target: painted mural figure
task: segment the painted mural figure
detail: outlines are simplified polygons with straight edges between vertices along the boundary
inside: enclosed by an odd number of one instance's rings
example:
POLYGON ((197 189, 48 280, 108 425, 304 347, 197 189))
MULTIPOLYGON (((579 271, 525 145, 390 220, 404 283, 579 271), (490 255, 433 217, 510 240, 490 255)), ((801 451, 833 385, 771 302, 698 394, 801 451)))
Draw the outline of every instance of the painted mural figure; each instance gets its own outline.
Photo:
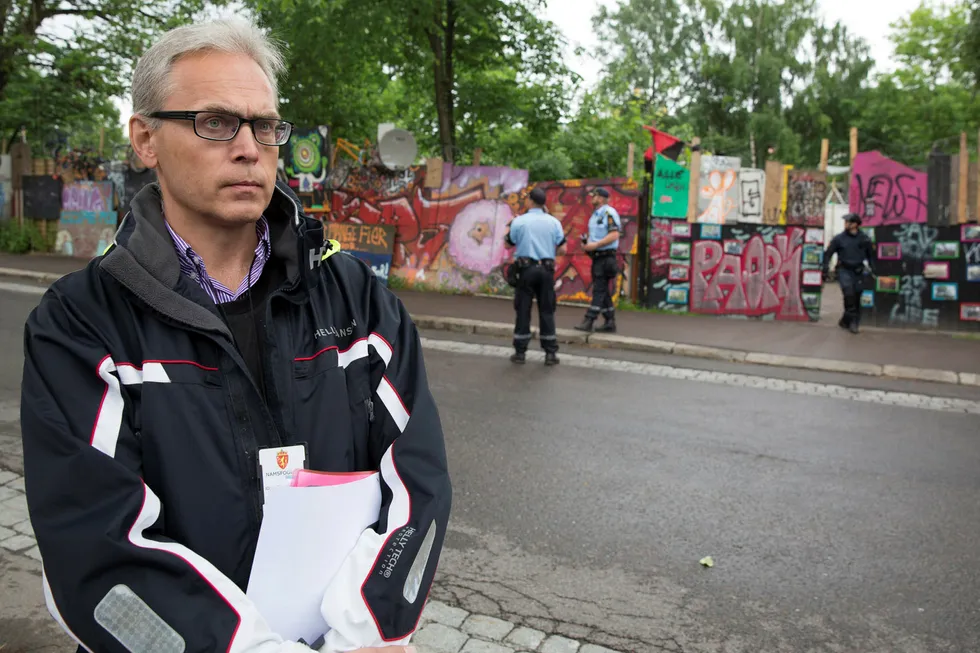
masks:
POLYGON ((515 352, 511 357, 512 362, 520 364, 525 362, 527 349, 531 339, 531 311, 533 300, 538 300, 541 345, 545 352, 545 365, 558 365, 558 345, 555 326, 556 295, 554 274, 556 256, 564 255, 566 250, 566 240, 561 221, 545 212, 546 193, 537 187, 528 194, 533 207, 528 212, 517 217, 512 223, 506 237, 507 243, 515 248, 515 259, 513 264, 515 289, 514 304, 516 315, 513 343, 515 352))
POLYGON ((873 245, 869 237, 860 228, 862 221, 860 216, 852 213, 845 216, 845 231, 833 238, 825 254, 823 261, 823 272, 824 280, 828 279, 830 259, 833 255, 837 254, 837 265, 836 270, 844 301, 844 313, 839 322, 839 326, 855 334, 859 333, 860 315, 860 302, 865 276, 875 274, 875 255, 873 245))
POLYGON ((588 223, 588 234, 583 236, 583 250, 592 257, 592 267, 591 271, 593 280, 591 303, 582 322, 574 328, 583 331, 616 332, 615 311, 612 295, 619 269, 616 257, 622 225, 618 212, 608 204, 609 192, 601 187, 595 189, 589 194, 594 210, 588 223), (601 313, 605 319, 604 325, 594 329, 594 323, 601 313))
MULTIPOLYGON (((44 562, 47 603, 55 619, 85 651, 221 651, 295 653, 314 650, 407 653, 438 564, 448 523, 452 493, 439 414, 427 382, 420 339, 409 313, 366 265, 324 237, 321 223, 301 213, 297 195, 275 178, 279 148, 287 142, 293 125, 279 117, 276 80, 285 67, 277 45, 247 21, 224 20, 183 26, 166 33, 140 57, 133 73, 129 136, 137 155, 160 179, 137 192, 113 245, 90 265, 59 280, 26 321, 21 410, 27 502, 44 562), (270 515, 271 491, 289 486, 303 468, 331 472, 368 472, 366 489, 377 493, 377 505, 354 517, 367 526, 349 533, 349 551, 327 564, 323 552, 274 551, 304 569, 309 587, 299 624, 272 610, 282 599, 280 592, 250 592, 263 517, 270 515)), ((71 190, 77 214, 105 211, 97 195, 71 190)), ((265 575, 281 586, 283 569, 274 563, 265 575)))

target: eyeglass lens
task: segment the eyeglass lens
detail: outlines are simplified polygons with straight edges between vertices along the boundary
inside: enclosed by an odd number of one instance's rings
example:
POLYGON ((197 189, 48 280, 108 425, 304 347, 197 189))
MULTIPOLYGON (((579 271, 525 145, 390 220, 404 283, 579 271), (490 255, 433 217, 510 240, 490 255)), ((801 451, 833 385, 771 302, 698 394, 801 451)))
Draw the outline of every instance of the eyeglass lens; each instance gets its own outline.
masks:
MULTIPOLYGON (((206 139, 223 141, 233 139, 237 133, 241 123, 240 117, 219 113, 198 113, 195 119, 195 130, 199 136, 206 139)), ((283 145, 288 141, 290 133, 290 125, 285 121, 273 119, 256 119, 252 124, 255 139, 261 144, 270 145, 283 145)))

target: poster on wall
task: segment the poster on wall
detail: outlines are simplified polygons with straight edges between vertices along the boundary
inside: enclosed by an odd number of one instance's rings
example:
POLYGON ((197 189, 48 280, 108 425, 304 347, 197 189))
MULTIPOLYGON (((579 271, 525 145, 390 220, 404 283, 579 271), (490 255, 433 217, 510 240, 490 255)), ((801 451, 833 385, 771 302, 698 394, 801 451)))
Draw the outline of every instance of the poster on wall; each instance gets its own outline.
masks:
POLYGON ((348 252, 368 265, 379 279, 387 284, 390 273, 393 254, 396 228, 390 225, 375 225, 351 223, 328 223, 327 228, 327 238, 338 241, 342 251, 348 252))
POLYGON ((280 167, 290 186, 307 209, 322 209, 324 205, 327 175, 330 169, 330 131, 328 125, 309 128, 294 128, 288 143, 280 148, 280 167))
POLYGON ((651 206, 653 217, 682 219, 686 218, 689 194, 690 173, 688 169, 665 157, 658 155, 656 159, 651 206))
POLYGON ((62 190, 61 210, 55 247, 56 252, 68 256, 83 258, 93 258, 101 255, 113 240, 117 224, 117 213, 114 206, 114 185, 110 182, 86 182, 67 183, 62 190))

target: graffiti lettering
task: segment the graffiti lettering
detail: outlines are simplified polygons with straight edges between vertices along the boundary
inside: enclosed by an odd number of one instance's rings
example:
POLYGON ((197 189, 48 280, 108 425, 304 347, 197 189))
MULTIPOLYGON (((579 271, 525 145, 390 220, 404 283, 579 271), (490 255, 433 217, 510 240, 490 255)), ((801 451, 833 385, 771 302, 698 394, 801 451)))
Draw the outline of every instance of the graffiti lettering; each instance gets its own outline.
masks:
POLYGON ((930 227, 919 224, 905 224, 895 232, 895 238, 900 244, 900 249, 903 257, 910 260, 920 261, 931 253, 932 247, 938 235, 938 228, 930 227))
POLYGON ((927 288, 927 283, 922 275, 903 275, 899 293, 899 300, 892 309, 890 315, 890 322, 894 324, 901 324, 920 325, 930 327, 938 327, 939 309, 923 309, 923 294, 927 288))
POLYGON ((94 183, 90 182, 82 182, 73 184, 65 184, 62 193, 62 210, 69 212, 104 212, 113 210, 112 201, 113 187, 111 183, 101 182, 94 183))
POLYGON ((777 319, 794 320, 806 320, 808 316, 802 300, 800 287, 803 235, 803 229, 791 228, 786 233, 776 235, 773 244, 766 244, 761 236, 757 234, 748 239, 740 255, 725 254, 722 244, 716 241, 704 240, 695 243, 692 259, 690 308, 692 312, 700 313, 757 316, 773 314, 777 319))
POLYGON ((969 265, 980 265, 980 243, 975 243, 971 244, 964 244, 966 263, 969 265))
POLYGON ((787 203, 786 210, 786 223, 791 225, 822 226, 824 222, 824 217, 827 189, 825 174, 819 172, 794 170, 788 173, 787 203))
POLYGON ((910 223, 925 223, 927 218, 927 175, 902 165, 883 156, 877 152, 865 152, 857 155, 854 162, 850 194, 850 211, 864 216, 865 226, 878 226, 886 224, 910 223))
POLYGON ((762 213, 762 185, 760 179, 745 178, 741 178, 739 191, 741 202, 740 209, 740 213, 743 220, 756 222, 761 221, 762 213))

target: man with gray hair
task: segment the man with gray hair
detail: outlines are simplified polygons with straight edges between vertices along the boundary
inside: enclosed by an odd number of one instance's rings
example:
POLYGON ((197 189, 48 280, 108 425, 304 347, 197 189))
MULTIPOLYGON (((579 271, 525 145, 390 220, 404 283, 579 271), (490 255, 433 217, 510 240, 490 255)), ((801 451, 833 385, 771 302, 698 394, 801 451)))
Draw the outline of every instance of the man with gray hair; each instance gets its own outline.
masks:
MULTIPOLYGON (((407 651, 433 579, 450 513, 451 488, 439 415, 429 390, 418 333, 403 305, 364 265, 324 239, 321 224, 303 215, 296 197, 276 180, 278 148, 287 142, 293 126, 279 115, 276 78, 283 70, 282 54, 260 31, 245 22, 221 21, 171 30, 143 55, 134 72, 130 137, 134 150, 159 179, 135 196, 111 246, 87 267, 54 283, 27 321, 21 419, 28 505, 43 562, 44 593, 51 614, 88 651, 286 653, 305 651, 407 651), (265 489, 288 483, 295 469, 335 472, 380 471, 382 506, 375 525, 365 530, 324 592, 320 611, 327 629, 317 642, 287 641, 271 629, 245 594, 262 518, 265 489)), ((284 572, 283 591, 296 579, 284 572)), ((294 569, 284 549, 283 570, 294 569)))

